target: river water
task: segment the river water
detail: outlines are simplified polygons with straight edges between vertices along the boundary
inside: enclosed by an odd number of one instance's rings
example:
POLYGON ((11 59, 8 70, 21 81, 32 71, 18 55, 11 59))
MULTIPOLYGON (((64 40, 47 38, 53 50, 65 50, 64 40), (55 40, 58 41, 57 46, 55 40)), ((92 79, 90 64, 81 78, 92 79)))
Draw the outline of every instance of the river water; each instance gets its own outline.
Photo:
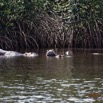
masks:
MULTIPOLYGON (((73 52, 72 56, 68 57, 60 58, 50 57, 52 58, 47 58, 45 55, 46 50, 41 50, 38 52, 40 56, 31 58, 23 57, 12 57, 10 58, 0 57, 0 103, 103 103, 103 55, 99 54, 93 55, 94 52, 101 52, 101 50, 87 50, 75 49, 71 52, 73 52)), ((65 49, 59 49, 61 50, 57 50, 57 52, 62 54, 67 50, 65 49)))

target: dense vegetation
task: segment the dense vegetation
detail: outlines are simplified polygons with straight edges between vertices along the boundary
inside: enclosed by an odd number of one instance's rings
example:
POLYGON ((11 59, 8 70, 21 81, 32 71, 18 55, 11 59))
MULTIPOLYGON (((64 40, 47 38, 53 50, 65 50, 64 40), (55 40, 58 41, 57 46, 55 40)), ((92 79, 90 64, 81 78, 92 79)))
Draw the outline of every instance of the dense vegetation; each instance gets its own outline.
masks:
POLYGON ((94 48, 101 48, 103 45, 103 1, 101 0, 1 0, 0 3, 0 48, 9 49, 18 49, 23 48, 21 49, 28 48, 41 48, 60 47, 73 47, 94 48))

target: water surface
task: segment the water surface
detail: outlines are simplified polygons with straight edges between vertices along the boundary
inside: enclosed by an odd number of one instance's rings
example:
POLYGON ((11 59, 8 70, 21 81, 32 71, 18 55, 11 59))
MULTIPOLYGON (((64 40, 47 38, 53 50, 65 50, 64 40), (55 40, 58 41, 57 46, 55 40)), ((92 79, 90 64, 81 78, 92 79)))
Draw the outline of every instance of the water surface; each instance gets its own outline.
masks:
MULTIPOLYGON (((59 58, 50 57, 52 58, 47 58, 45 55, 46 50, 42 51, 43 50, 39 51, 39 55, 40 56, 31 58, 21 57, 16 57, 8 58, 0 57, 0 103, 103 103, 103 55, 94 55, 91 53, 96 52, 102 52, 99 50, 95 50, 97 51, 91 50, 79 50, 75 49, 74 51, 73 49, 73 55, 70 57, 66 57, 58 59, 59 58)), ((59 53, 63 53, 67 50, 62 49, 57 51, 59 53)))

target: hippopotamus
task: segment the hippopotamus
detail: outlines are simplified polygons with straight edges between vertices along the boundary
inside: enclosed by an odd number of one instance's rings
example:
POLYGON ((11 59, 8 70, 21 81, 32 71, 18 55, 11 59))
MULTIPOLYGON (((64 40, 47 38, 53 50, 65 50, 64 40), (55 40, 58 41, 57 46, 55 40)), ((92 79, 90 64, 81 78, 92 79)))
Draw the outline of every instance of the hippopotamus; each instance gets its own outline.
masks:
POLYGON ((0 55, 12 57, 13 56, 22 56, 31 57, 38 56, 38 54, 30 52, 22 53, 24 54, 14 51, 8 51, 0 49, 0 55))
POLYGON ((72 56, 73 55, 72 51, 68 50, 70 51, 66 51, 65 54, 68 56, 72 56))
POLYGON ((57 55, 54 50, 55 49, 49 49, 51 50, 47 50, 46 55, 47 56, 56 56, 57 55))
POLYGON ((0 49, 0 55, 4 55, 7 51, 6 51, 2 49, 0 49))
POLYGON ((64 55, 58 54, 55 53, 54 49, 49 49, 51 50, 47 50, 46 55, 46 56, 59 58, 64 58, 64 55))
POLYGON ((22 55, 28 57, 34 57, 39 55, 36 53, 31 52, 27 52, 22 55))
POLYGON ((64 55, 59 55, 61 54, 54 56, 57 58, 64 58, 64 55))

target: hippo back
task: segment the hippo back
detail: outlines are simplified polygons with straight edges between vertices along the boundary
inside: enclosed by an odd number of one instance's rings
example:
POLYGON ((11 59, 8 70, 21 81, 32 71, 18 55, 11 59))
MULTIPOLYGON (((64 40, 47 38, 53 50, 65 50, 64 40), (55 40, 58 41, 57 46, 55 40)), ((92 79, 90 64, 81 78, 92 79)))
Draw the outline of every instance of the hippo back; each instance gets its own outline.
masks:
POLYGON ((55 54, 54 50, 47 50, 46 55, 47 56, 56 56, 56 52, 55 54))
POLYGON ((8 56, 21 56, 24 55, 18 52, 12 51, 8 51, 3 55, 8 56))

